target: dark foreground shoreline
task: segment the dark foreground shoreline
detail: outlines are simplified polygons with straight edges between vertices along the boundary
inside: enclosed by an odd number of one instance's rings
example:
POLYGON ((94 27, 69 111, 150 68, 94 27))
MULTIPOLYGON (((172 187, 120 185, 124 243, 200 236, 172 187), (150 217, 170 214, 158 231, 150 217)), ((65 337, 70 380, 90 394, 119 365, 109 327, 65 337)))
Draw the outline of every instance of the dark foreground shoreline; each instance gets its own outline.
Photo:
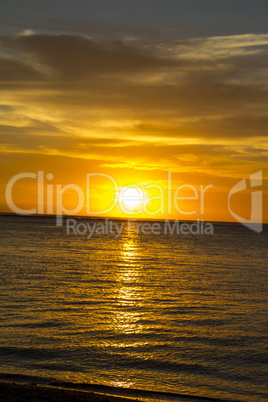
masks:
POLYGON ((89 390, 72 389, 49 385, 43 385, 32 383, 25 383, 6 381, 0 380, 0 401, 7 402, 77 402, 122 402, 126 401, 131 402, 145 402, 160 401, 162 402, 167 401, 171 402, 172 400, 179 402, 187 401, 189 402, 193 401, 206 402, 210 401, 221 402, 239 402, 234 400, 228 399, 224 400, 190 395, 178 395, 174 398, 164 398, 163 396, 159 398, 147 396, 144 395, 140 397, 127 396, 123 395, 117 396, 105 393, 100 393, 89 390))
POLYGON ((240 402, 235 399, 229 399, 215 398, 207 396, 202 396, 150 390, 146 390, 120 387, 90 383, 76 383, 65 381, 60 381, 53 379, 36 376, 30 376, 22 374, 0 373, 0 402, 70 402, 74 401, 79 402, 121 402, 125 401, 132 402, 227 402, 240 402))
POLYGON ((72 390, 70 389, 47 386, 32 384, 24 384, 8 382, 4 382, 0 381, 0 401, 7 402, 56 402, 89 402, 87 401, 96 402, 120 402, 127 401, 132 402, 137 402, 137 399, 113 396, 104 394, 99 394, 88 391, 72 390))

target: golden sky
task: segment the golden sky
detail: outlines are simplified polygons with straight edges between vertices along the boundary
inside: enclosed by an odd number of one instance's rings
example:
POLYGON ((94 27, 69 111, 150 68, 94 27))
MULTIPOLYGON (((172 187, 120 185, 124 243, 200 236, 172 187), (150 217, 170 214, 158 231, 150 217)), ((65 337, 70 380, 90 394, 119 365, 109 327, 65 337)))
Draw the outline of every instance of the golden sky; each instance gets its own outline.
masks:
MULTIPOLYGON (((149 43, 132 38, 126 40, 102 40, 82 34, 40 34, 27 30, 19 34, 5 35, 0 38, 0 81, 1 89, 0 122, 1 181, 0 204, 1 211, 10 211, 5 200, 5 189, 9 180, 17 173, 43 171, 54 175, 52 185, 73 183, 85 189, 87 173, 100 173, 113 176, 120 187, 136 184, 144 188, 154 185, 162 187, 166 198, 168 172, 172 172, 172 192, 185 183, 196 187, 214 185, 206 194, 205 212, 201 214, 198 200, 182 202, 184 211, 198 211, 185 217, 174 210, 154 214, 156 218, 198 219, 232 221, 227 202, 229 191, 237 182, 262 169, 263 173, 264 206, 267 202, 267 175, 268 79, 267 56, 268 33, 202 37, 149 43)), ((36 204, 36 181, 24 178, 14 186, 14 199, 21 208, 34 208, 36 204)), ((92 179, 91 203, 96 211, 115 198, 115 191, 105 178, 92 179)), ((234 197, 232 207, 240 215, 248 216, 250 208, 250 193, 245 191, 234 197)), ((77 199, 71 190, 65 197, 66 208, 72 208, 77 199)), ((117 207, 107 215, 114 216, 127 216, 117 207)), ((149 197, 157 194, 157 188, 148 190, 149 197)), ((267 223, 268 217, 265 209, 264 214, 267 223)), ((146 217, 146 213, 137 216, 146 217)))

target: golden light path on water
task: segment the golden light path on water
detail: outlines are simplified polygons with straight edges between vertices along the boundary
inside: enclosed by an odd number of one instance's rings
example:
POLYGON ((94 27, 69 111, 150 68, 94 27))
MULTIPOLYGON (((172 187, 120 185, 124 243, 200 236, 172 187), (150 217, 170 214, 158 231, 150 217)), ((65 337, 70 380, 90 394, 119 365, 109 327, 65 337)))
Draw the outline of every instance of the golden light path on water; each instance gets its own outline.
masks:
POLYGON ((119 255, 121 262, 118 264, 116 272, 117 292, 118 311, 114 311, 114 324, 117 332, 130 333, 140 333, 142 330, 142 326, 137 324, 140 318, 140 311, 137 309, 143 301, 141 293, 137 288, 138 284, 140 281, 141 269, 139 265, 139 248, 137 235, 131 227, 129 227, 121 241, 119 255))
MULTIPOLYGON (((115 290, 117 294, 117 308, 113 310, 113 330, 119 334, 137 334, 141 333, 143 329, 142 325, 137 323, 140 321, 141 315, 139 308, 144 302, 141 292, 137 288, 141 275, 141 268, 139 264, 140 256, 138 238, 133 226, 130 225, 122 238, 120 242, 119 259, 121 261, 117 264, 117 268, 115 274, 115 278, 117 285, 115 290)), ((122 387, 129 388, 133 387, 133 383, 129 378, 124 381, 112 381, 111 385, 118 387, 122 387)), ((125 347, 131 346, 126 343, 125 347)))

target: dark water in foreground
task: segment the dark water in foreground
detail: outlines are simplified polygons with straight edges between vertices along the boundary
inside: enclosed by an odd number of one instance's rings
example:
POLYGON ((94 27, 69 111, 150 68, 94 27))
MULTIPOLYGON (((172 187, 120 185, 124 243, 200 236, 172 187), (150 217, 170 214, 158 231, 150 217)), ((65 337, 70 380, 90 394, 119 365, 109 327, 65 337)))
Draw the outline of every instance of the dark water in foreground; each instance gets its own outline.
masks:
POLYGON ((260 235, 239 225, 215 224, 213 236, 165 234, 157 235, 137 234, 135 230, 124 231, 117 240, 113 235, 94 235, 88 240, 85 235, 66 235, 66 228, 56 227, 54 218, 1 216, 0 221, 1 229, 0 260, 0 372, 78 383, 93 383, 113 386, 244 401, 263 401, 267 396, 267 328, 266 324, 268 239, 267 226, 260 235))

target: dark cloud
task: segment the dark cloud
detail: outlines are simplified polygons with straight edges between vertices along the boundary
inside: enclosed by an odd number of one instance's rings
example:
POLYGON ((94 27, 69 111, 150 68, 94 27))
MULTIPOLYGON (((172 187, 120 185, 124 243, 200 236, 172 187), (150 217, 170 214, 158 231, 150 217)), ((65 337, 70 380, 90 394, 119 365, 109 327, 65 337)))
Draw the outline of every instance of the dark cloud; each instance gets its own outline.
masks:
POLYGON ((164 67, 173 67, 177 64, 174 60, 157 56, 150 52, 146 52, 141 49, 126 46, 121 42, 114 42, 107 45, 102 44, 81 36, 63 35, 50 36, 46 35, 33 35, 25 36, 20 36, 4 38, 1 40, 3 46, 17 51, 23 54, 31 61, 40 63, 56 72, 54 78, 69 79, 79 81, 88 77, 92 74, 96 75, 105 74, 111 75, 129 72, 143 72, 159 70, 164 67))
POLYGON ((0 104, 0 113, 3 112, 1 113, 11 112, 17 109, 15 107, 10 105, 0 104))
POLYGON ((50 124, 40 121, 36 120, 37 121, 30 119, 28 124, 23 126, 5 125, 0 125, 0 134, 4 135, 15 134, 37 135, 41 133, 41 134, 45 133, 50 134, 56 133, 60 133, 60 130, 59 130, 54 126, 50 124))
POLYGON ((19 27, 26 30, 30 29, 36 31, 40 32, 40 30, 62 33, 63 32, 72 34, 77 33, 89 36, 93 36, 102 37, 107 39, 114 38, 119 38, 138 35, 138 37, 143 36, 150 37, 154 37, 160 33, 156 28, 149 28, 138 26, 132 26, 131 24, 104 22, 87 19, 63 18, 52 16, 50 14, 49 18, 43 18, 39 15, 38 19, 27 16, 22 21, 21 16, 15 17, 12 14, 12 17, 4 20, 0 18, 0 24, 15 27, 19 27))
POLYGON ((8 83, 13 84, 14 82, 23 83, 40 81, 42 78, 42 74, 37 71, 30 65, 23 62, 19 60, 14 59, 2 58, 0 61, 0 81, 7 85, 8 83))

